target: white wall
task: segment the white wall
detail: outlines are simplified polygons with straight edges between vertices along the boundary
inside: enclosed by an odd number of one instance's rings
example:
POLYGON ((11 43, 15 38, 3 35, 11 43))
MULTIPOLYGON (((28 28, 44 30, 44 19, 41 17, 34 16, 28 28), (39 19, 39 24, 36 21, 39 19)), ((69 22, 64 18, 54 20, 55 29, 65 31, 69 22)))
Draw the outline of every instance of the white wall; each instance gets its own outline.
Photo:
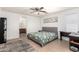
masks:
MULTIPOLYGON (((45 28, 45 26, 50 27, 58 27, 58 31, 63 31, 61 30, 65 31, 66 28, 64 24, 65 24, 65 21, 64 20, 69 16, 67 15, 75 14, 79 14, 79 8, 75 8, 77 9, 67 10, 66 10, 62 12, 48 15, 42 18, 32 16, 24 15, 25 18, 26 16, 27 27, 26 25, 27 31, 27 33, 34 32, 36 32, 42 29, 43 25, 45 28), (51 23, 45 24, 43 23, 43 19, 51 17, 56 17, 54 16, 58 17, 58 23, 51 23), (40 22, 40 20, 41 20, 41 21, 40 22)), ((2 11, 0 9, 0 16, 6 17, 7 19, 7 39, 19 38, 19 22, 22 16, 22 15, 10 12, 2 11)), ((76 16, 75 15, 75 17, 76 17, 76 16)), ((71 19, 72 19, 72 18, 71 17, 71 19)), ((77 17, 77 19, 78 19, 78 18, 77 17)), ((68 21, 69 21, 69 20, 68 19, 68 21)), ((66 23, 67 23, 67 22, 66 21, 66 23)), ((72 22, 71 21, 71 23, 72 23, 72 22)), ((77 23, 78 25, 78 22, 77 23)))
POLYGON ((75 13, 75 14, 69 14, 69 15, 65 15, 62 17, 63 22, 61 20, 62 24, 61 25, 63 29, 60 30, 67 31, 67 32, 76 32, 79 31, 79 13, 75 13), (62 26, 63 25, 63 26, 62 26))
MULTIPOLYGON (((78 22, 79 20, 78 19, 79 19, 78 15, 79 16, 79 8, 73 9, 72 10, 66 10, 58 13, 60 13, 50 14, 42 18, 39 17, 29 16, 28 15, 24 15, 25 18, 26 18, 27 26, 26 27, 27 28, 27 33, 30 33, 30 32, 37 32, 37 31, 41 30, 44 25, 44 27, 58 27, 58 31, 62 31, 62 30, 65 31, 66 30, 65 24, 67 24, 68 22, 69 21, 69 23, 71 23, 71 24, 75 22, 76 23, 79 25, 78 22), (58 17, 58 23, 47 23, 47 24, 43 23, 43 19, 45 19, 45 18, 49 18, 49 17, 55 17, 55 16, 58 17), (71 22, 71 20, 70 21, 68 20, 65 23, 66 17, 67 19, 72 19, 72 17, 75 19, 77 19, 78 21, 77 22, 74 20, 74 22, 71 22), (69 18, 69 16, 68 15, 72 15, 72 14, 75 14, 75 17, 76 17, 76 14, 77 14, 77 18, 75 18, 73 16, 71 16, 71 18, 69 18)), ((19 22, 20 22, 20 20, 23 15, 17 14, 16 13, 12 13, 12 12, 6 12, 6 11, 2 11, 0 10, 0 16, 2 16, 7 18, 7 39, 19 38, 19 22)))
POLYGON ((20 19, 19 28, 27 28, 27 18, 25 17, 21 17, 20 19))
MULTIPOLYGON (((47 26, 51 27, 50 26, 54 27, 58 27, 58 36, 60 36, 59 31, 66 31, 67 30, 66 25, 69 24, 77 24, 79 28, 79 8, 73 8, 75 9, 66 10, 56 13, 53 14, 53 13, 46 16, 42 18, 42 20, 46 18, 53 17, 58 17, 58 23, 46 24, 43 23, 43 21, 41 21, 43 26, 49 27, 47 26), (53 26, 53 24, 54 24, 54 25, 53 26)), ((78 30, 79 30, 79 29, 78 28, 78 30)))
POLYGON ((4 11, 1 11, 1 15, 2 17, 6 17, 7 19, 7 39, 9 40, 10 39, 19 38, 19 23, 20 15, 19 15, 15 13, 8 12, 4 11))
POLYGON ((58 22, 50 23, 44 23, 43 20, 44 19, 41 20, 42 24, 41 26, 44 27, 58 27, 58 22))
POLYGON ((27 33, 34 32, 36 32, 42 29, 41 26, 41 22, 40 18, 32 16, 26 16, 27 20, 27 33))
POLYGON ((26 24, 27 33, 33 32, 37 32, 37 31, 41 30, 41 26, 40 22, 41 24, 40 19, 39 17, 30 16, 26 15, 22 15, 15 13, 6 11, 0 10, 0 17, 6 17, 7 19, 7 38, 8 40, 11 39, 19 38, 19 31, 20 19, 23 19, 23 16, 25 20, 26 18, 26 20, 27 26, 26 24))
POLYGON ((26 15, 23 15, 23 17, 22 15, 20 19, 22 20, 23 19, 26 21, 23 23, 27 23, 22 27, 25 27, 27 32, 27 34, 31 32, 36 32, 42 29, 41 26, 41 19, 38 17, 26 15))
POLYGON ((1 7, 0 9, 0 16, 1 14, 1 7))

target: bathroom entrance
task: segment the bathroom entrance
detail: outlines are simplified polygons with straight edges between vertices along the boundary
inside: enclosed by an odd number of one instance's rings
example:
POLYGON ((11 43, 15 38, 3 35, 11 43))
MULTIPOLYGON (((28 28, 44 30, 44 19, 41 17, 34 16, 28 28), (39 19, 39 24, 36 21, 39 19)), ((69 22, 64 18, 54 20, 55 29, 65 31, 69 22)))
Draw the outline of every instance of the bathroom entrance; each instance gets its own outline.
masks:
POLYGON ((26 37, 27 33, 27 24, 26 17, 21 17, 19 25, 19 34, 20 38, 26 37))

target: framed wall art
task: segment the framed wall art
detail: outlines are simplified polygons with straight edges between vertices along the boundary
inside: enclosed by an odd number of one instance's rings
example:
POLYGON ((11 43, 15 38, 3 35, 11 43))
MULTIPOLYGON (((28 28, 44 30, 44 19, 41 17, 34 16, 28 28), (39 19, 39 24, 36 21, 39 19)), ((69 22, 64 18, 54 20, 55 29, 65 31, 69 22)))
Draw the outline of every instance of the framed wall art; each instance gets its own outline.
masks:
POLYGON ((44 19, 44 23, 51 23, 58 22, 58 17, 52 17, 44 19))

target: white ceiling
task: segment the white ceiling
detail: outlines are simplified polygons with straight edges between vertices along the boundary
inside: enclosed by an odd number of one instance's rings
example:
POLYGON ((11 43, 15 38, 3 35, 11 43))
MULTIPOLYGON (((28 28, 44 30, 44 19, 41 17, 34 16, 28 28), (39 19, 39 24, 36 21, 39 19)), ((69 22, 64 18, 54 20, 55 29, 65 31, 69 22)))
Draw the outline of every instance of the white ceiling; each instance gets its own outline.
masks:
MULTIPOLYGON (((28 15, 27 14, 29 15, 38 16, 47 15, 43 13, 42 13, 39 15, 31 13, 33 11, 29 9, 32 7, 2 7, 2 9, 8 11, 17 13, 22 14, 28 15)), ((67 9, 71 8, 69 7, 44 7, 44 9, 43 10, 48 12, 48 14, 51 13, 57 12, 67 9)))

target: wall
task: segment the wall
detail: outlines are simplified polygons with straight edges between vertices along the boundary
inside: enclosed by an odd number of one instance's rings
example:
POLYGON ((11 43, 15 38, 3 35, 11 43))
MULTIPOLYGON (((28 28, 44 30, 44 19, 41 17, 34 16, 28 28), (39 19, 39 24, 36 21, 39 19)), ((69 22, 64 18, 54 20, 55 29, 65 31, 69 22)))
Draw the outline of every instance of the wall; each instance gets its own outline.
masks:
POLYGON ((2 11, 0 7, 0 18, 2 15, 2 11))
POLYGON ((61 27, 62 29, 61 30, 69 32, 78 32, 79 30, 79 13, 73 13, 75 14, 64 15, 62 18, 63 22, 61 21, 62 22, 61 27), (63 25, 63 26, 62 27, 62 25, 63 25))
MULTIPOLYGON (((55 27, 58 27, 58 36, 60 36, 60 33, 59 33, 60 31, 66 31, 67 29, 66 27, 67 24, 77 24, 78 25, 78 28, 79 28, 79 23, 78 22, 79 22, 79 8, 73 8, 73 9, 65 10, 60 12, 55 13, 54 14, 52 13, 42 18, 42 21, 41 21, 43 26, 49 27, 48 26, 51 26, 54 27, 55 26, 55 27), (58 23, 46 24, 43 23, 43 19, 48 18, 48 17, 58 17, 58 23), (53 25, 54 24, 54 25, 53 25)), ((79 30, 79 29, 78 29, 79 30)), ((60 37, 59 38, 60 38, 60 37)))
POLYGON ((27 23, 22 27, 25 27, 27 31, 27 33, 33 32, 37 32, 37 31, 41 30, 41 21, 39 17, 31 16, 27 15, 23 15, 23 17, 22 15, 20 19, 23 20, 23 18, 25 22, 23 23, 27 23))
POLYGON ((1 7, 0 9, 0 16, 1 14, 1 7))
POLYGON ((58 22, 50 23, 44 23, 44 20, 43 19, 41 20, 42 24, 41 26, 44 27, 58 27, 58 22))
MULTIPOLYGON (((65 31, 66 30, 65 23, 67 24, 68 22, 69 20, 65 21, 67 17, 67 19, 71 19, 72 19, 72 16, 75 20, 76 19, 76 18, 74 18, 72 15, 71 18, 69 18, 68 15, 70 15, 75 14, 75 17, 76 17, 76 14, 77 14, 77 21, 78 20, 77 22, 75 21, 75 24, 76 22, 79 26, 78 22, 79 20, 78 19, 79 19, 78 16, 79 12, 79 8, 74 8, 76 9, 66 10, 58 13, 50 14, 42 18, 38 17, 31 16, 25 15, 24 16, 26 19, 27 24, 26 29, 27 27, 27 33, 34 32, 36 32, 42 29, 43 25, 45 27, 58 27, 58 31, 63 31, 65 31), (43 23, 43 19, 50 17, 56 17, 54 16, 58 17, 58 23, 51 23, 45 24, 43 23), (41 21, 40 22, 40 20, 41 20, 41 21)), ((10 12, 2 11, 0 9, 0 16, 7 17, 7 39, 19 38, 19 23, 22 16, 22 15, 10 12)), ((70 21, 69 23, 73 24, 72 23, 71 20, 70 21)), ((59 32, 58 33, 59 36, 59 32)))
POLYGON ((21 17, 20 19, 19 28, 27 28, 27 18, 25 17, 21 17))
POLYGON ((8 40, 11 39, 19 38, 19 23, 20 15, 15 13, 8 12, 4 11, 1 11, 1 15, 2 17, 6 17, 7 19, 7 38, 8 40))
POLYGON ((26 16, 27 20, 27 33, 33 32, 37 32, 37 31, 41 30, 41 23, 40 18, 32 16, 26 16))
POLYGON ((0 10, 0 17, 6 17, 7 19, 7 38, 8 40, 12 39, 19 38, 19 30, 20 20, 24 18, 25 20, 26 18, 26 22, 27 24, 26 25, 27 33, 33 32, 37 32, 37 31, 41 30, 41 26, 40 22, 41 24, 40 19, 41 18, 32 16, 18 14, 16 13, 15 13, 2 10, 0 10))
MULTIPOLYGON (((50 14, 42 18, 38 17, 31 16, 25 15, 24 16, 26 19, 27 24, 26 29, 27 27, 27 33, 33 32, 37 32, 37 31, 42 29, 43 26, 50 27, 58 27, 58 31, 64 31, 66 30, 65 23, 67 24, 69 20, 65 22, 64 20, 66 20, 66 18, 71 19, 67 16, 70 15, 75 14, 76 15, 77 13, 77 18, 79 13, 79 8, 77 8, 70 10, 66 10, 58 13, 50 14), (45 24, 43 23, 43 19, 50 17, 54 17, 57 16, 58 18, 58 23, 51 23, 45 24), (41 21, 40 22, 40 20, 41 20, 41 21)), ((7 39, 19 38, 19 22, 22 16, 22 15, 10 12, 2 11, 0 8, 0 16, 7 17, 7 39)), ((72 23, 71 20, 69 23, 73 24, 72 23)), ((60 35, 59 32, 58 33, 58 35, 60 35)), ((71 18, 72 20, 72 16, 74 18, 72 15, 71 18)), ((77 23, 78 25, 78 20, 77 23)), ((78 17, 77 19, 79 19, 78 17)), ((75 17, 76 17, 76 16, 75 15, 75 17)), ((76 24, 76 21, 75 22, 76 24)))

